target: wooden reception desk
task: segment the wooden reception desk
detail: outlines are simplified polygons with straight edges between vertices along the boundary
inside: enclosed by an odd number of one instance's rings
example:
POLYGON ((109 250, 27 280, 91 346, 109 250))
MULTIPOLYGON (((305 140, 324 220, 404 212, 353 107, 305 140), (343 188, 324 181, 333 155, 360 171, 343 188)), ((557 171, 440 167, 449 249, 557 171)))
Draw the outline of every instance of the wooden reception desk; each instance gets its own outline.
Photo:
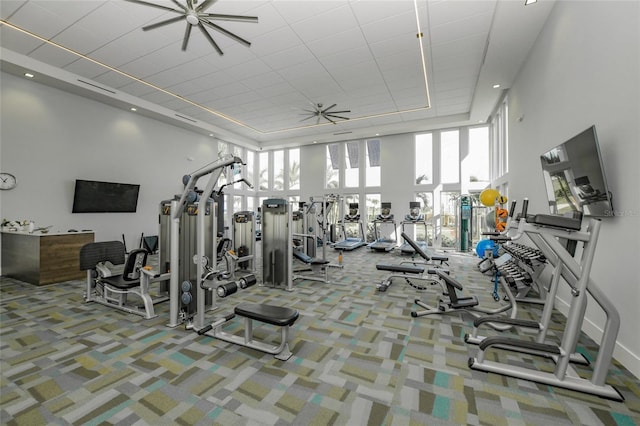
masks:
POLYGON ((81 246, 94 241, 94 232, 44 233, 36 232, 32 233, 16 231, 2 231, 2 275, 37 285, 42 285, 85 278, 86 272, 79 270, 79 253, 81 246))

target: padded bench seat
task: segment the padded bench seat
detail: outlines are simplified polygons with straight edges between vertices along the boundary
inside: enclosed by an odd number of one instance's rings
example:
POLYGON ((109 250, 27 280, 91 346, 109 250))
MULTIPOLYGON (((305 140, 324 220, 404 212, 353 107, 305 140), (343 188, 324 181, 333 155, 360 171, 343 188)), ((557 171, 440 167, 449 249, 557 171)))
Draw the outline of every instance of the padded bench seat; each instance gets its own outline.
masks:
POLYGON ((395 264, 377 264, 375 269, 385 271, 405 273, 416 274, 422 274, 424 271, 424 267, 422 266, 409 265, 395 264))
POLYGON ((294 256, 303 262, 307 264, 316 265, 322 265, 330 263, 331 262, 327 260, 317 259, 313 258, 298 250, 293 250, 293 252, 294 256))
POLYGON ((236 315, 244 317, 277 326, 283 327, 292 325, 298 319, 299 315, 298 310, 289 308, 263 304, 244 303, 235 307, 234 312, 236 315))

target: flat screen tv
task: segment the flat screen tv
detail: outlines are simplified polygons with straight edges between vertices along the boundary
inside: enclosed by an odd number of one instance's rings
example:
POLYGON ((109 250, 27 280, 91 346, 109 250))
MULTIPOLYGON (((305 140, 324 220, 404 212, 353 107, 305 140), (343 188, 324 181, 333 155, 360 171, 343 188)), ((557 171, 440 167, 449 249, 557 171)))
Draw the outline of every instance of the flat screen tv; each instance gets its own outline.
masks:
POLYGON ((540 156, 545 186, 551 213, 564 215, 576 211, 581 211, 585 216, 613 216, 612 197, 608 189, 601 158, 595 126, 592 126, 540 156))
POLYGON ((97 181, 81 180, 76 179, 72 213, 131 213, 136 212, 139 190, 140 185, 97 181))

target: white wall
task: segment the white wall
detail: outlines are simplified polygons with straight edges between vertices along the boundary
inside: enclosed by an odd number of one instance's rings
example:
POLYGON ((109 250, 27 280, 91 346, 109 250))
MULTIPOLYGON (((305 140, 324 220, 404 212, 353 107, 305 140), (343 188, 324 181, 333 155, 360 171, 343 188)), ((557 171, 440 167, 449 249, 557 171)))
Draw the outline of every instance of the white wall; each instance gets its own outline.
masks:
MULTIPOLYGON (((613 199, 616 217, 604 218, 591 277, 609 296, 621 312, 622 321, 615 357, 640 378, 640 337, 638 333, 636 313, 640 305, 640 282, 638 270, 640 233, 639 147, 640 133, 640 3, 633 1, 616 2, 608 1, 559 1, 554 8, 529 57, 509 93, 509 159, 510 165, 509 186, 512 199, 530 198, 530 212, 548 212, 539 159, 539 155, 594 124, 598 134, 605 172, 613 199)), ((605 318, 591 302, 585 320, 585 331, 592 337, 599 339, 605 318)), ((570 297, 566 291, 560 295, 562 300, 558 307, 564 310, 570 297)))
POLYGON ((52 230, 93 229, 97 241, 118 240, 125 234, 128 249, 133 248, 139 244, 141 233, 157 236, 158 208, 160 200, 168 199, 181 190, 181 176, 217 159, 217 143, 213 139, 71 94, 22 78, 2 73, 2 124, 0 136, 2 143, 0 169, 17 176, 18 184, 14 190, 0 192, 0 217, 14 220, 30 219, 35 221, 37 226, 53 226, 52 230), (141 185, 137 213, 105 213, 71 214, 75 179, 100 180, 141 185))

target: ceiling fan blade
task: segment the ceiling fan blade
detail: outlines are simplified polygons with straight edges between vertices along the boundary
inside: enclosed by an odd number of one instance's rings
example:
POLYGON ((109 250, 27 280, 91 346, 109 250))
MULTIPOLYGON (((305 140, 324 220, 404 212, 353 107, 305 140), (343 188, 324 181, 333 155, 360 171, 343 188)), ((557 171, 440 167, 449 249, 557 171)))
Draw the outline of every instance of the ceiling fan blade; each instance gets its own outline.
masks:
POLYGON ((198 25, 199 28, 214 48, 219 54, 219 55, 223 55, 224 53, 223 52, 203 25, 198 25))
POLYGON ((336 122, 327 116, 325 115, 323 115, 324 118, 329 121, 333 124, 336 124, 336 122))
POLYGON ((345 111, 330 111, 326 113, 329 114, 334 114, 345 113, 349 113, 352 111, 348 110, 343 110, 345 111))
POLYGON ((205 10, 211 5, 217 1, 218 0, 205 0, 204 2, 195 8, 196 13, 197 12, 200 12, 205 10))
POLYGON ((311 114, 316 115, 318 114, 318 111, 314 110, 302 109, 304 111, 311 114))
POLYGON ((336 106, 338 104, 334 104, 322 110, 321 113, 323 113, 323 114, 327 112, 327 110, 328 110, 336 106))
POLYGON ((150 30, 170 24, 182 20, 184 20, 184 15, 182 15, 172 18, 153 24, 143 27, 142 28, 143 31, 147 31, 150 30))
POLYGON ((187 8, 176 0, 171 0, 172 2, 185 12, 189 11, 187 9, 187 8))
POLYGON ((180 14, 180 11, 170 7, 149 2, 142 0, 124 0, 129 2, 136 3, 153 7, 169 11, 179 12, 180 14))
POLYGON ((332 114, 324 114, 325 118, 330 119, 326 117, 330 117, 335 118, 337 119, 348 120, 350 119, 348 117, 344 117, 332 114))
POLYGON ((206 13, 201 13, 200 16, 205 16, 209 19, 219 20, 226 21, 236 21, 247 22, 258 23, 258 17, 251 16, 233 15, 222 14, 206 13))
POLYGON ((229 37, 249 47, 251 44, 250 42, 240 37, 221 27, 211 22, 201 18, 200 22, 229 37))
POLYGON ((191 32, 192 26, 190 23, 187 23, 186 25, 184 37, 181 49, 183 50, 181 51, 186 51, 191 32))

